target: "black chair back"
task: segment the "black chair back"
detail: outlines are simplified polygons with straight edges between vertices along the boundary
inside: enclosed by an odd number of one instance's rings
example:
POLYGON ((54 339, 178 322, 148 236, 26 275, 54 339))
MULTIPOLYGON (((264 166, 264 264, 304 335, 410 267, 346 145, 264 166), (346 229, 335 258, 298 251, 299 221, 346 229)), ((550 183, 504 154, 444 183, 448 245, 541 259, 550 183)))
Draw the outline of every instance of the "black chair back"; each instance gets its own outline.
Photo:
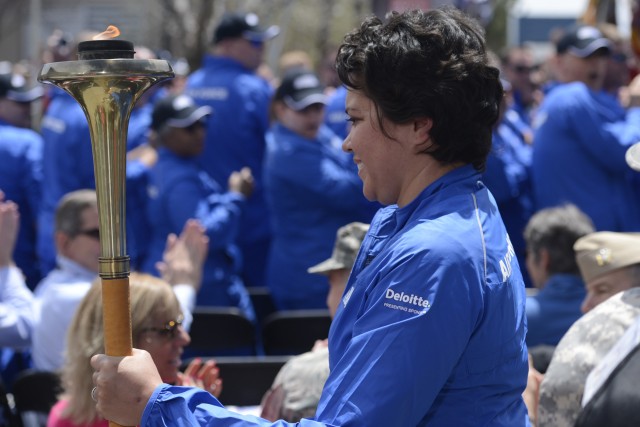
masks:
POLYGON ((267 317, 262 328, 262 342, 264 349, 265 355, 295 355, 310 351, 317 340, 327 339, 331 322, 331 318, 328 310, 288 310, 286 311, 279 311, 267 317))
POLYGON ((266 317, 277 311, 271 295, 271 293, 268 287, 247 287, 247 290, 256 314, 257 324, 262 325, 266 317))
POLYGON ((41 371, 33 369, 29 369, 20 373, 16 378, 12 387, 12 392, 16 414, 23 427, 45 427, 48 415, 51 409, 58 400, 58 396, 62 391, 62 387, 60 378, 57 373, 46 371, 41 371))
MULTIPOLYGON (((260 404, 264 395, 270 388, 277 374, 290 356, 238 356, 234 357, 215 357, 223 383, 222 391, 219 400, 223 405, 248 406, 256 406, 260 404)), ((189 361, 185 361, 183 367, 188 366, 189 361)))
POLYGON ((190 329, 191 343, 185 350, 186 357, 199 356, 221 356, 244 355, 256 355, 256 332, 254 324, 236 307, 224 307, 198 306, 193 313, 193 321, 190 329))

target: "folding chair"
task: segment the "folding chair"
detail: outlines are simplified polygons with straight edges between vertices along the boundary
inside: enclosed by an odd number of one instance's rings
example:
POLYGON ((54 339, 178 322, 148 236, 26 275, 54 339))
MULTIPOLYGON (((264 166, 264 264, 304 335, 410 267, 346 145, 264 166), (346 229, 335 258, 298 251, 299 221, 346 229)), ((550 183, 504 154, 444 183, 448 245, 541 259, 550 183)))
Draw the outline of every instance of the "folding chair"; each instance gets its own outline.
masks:
POLYGON ((264 349, 265 355, 294 355, 303 353, 311 350, 316 340, 327 339, 331 322, 331 318, 328 310, 287 310, 274 313, 265 319, 262 329, 262 342, 264 349))
POLYGON ((58 396, 62 391, 61 381, 57 373, 30 369, 19 373, 12 386, 12 392, 16 414, 23 427, 45 427, 50 410, 58 400, 58 396))
POLYGON ((255 312, 258 325, 262 325, 265 318, 271 314, 277 311, 270 292, 269 288, 265 287, 247 287, 247 291, 251 300, 255 312))
POLYGON ((215 360, 219 369, 223 384, 222 392, 218 400, 225 405, 244 406, 255 406, 260 404, 263 396, 271 386, 277 374, 291 356, 237 356, 235 357, 216 357, 215 360))
POLYGON ((193 311, 193 321, 190 329, 191 343, 185 350, 187 357, 194 356, 220 356, 243 355, 256 355, 256 332, 254 324, 236 307, 224 307, 200 306, 193 311))

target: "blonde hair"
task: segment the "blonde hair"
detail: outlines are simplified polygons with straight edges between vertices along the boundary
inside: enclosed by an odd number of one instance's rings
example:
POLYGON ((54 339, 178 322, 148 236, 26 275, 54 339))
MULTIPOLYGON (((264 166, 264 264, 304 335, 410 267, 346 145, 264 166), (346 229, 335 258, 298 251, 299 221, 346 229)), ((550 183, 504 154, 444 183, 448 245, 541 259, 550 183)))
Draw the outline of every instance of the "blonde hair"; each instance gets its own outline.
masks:
MULTIPOLYGON (((68 403, 61 415, 78 425, 94 423, 100 419, 90 395, 93 384, 92 376, 93 370, 90 364, 91 357, 95 354, 104 352, 103 317, 101 282, 97 280, 82 301, 76 312, 68 331, 64 366, 62 370, 62 379, 64 390, 63 398, 67 399, 68 403)), ((130 292, 133 342, 135 346, 143 329, 154 326, 150 323, 157 317, 174 318, 181 313, 179 303, 169 284, 159 278, 141 273, 132 273, 130 277, 130 292)))

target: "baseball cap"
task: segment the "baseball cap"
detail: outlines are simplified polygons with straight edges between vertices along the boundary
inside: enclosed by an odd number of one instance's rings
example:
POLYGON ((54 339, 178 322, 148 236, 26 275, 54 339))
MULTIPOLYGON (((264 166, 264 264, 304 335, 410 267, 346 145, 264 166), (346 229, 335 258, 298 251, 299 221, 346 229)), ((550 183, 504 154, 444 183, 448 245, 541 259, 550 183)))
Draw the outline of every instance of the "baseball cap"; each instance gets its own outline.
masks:
POLYGON ((316 74, 307 70, 297 69, 288 73, 284 76, 280 85, 276 91, 274 97, 277 100, 282 100, 290 108, 296 111, 299 111, 313 104, 327 104, 327 98, 324 92, 324 88, 316 74))
POLYGON ((176 96, 169 96, 156 102, 152 114, 151 128, 157 131, 163 127, 168 126, 180 128, 184 128, 189 126, 206 116, 211 115, 212 109, 207 106, 198 106, 192 98, 186 95, 178 95, 176 96))
POLYGON ((224 15, 214 32, 214 44, 226 39, 233 38, 243 38, 252 41, 263 42, 271 39, 277 36, 280 32, 280 28, 276 25, 271 26, 265 29, 260 26, 259 21, 259 17, 253 13, 230 13, 224 15))
POLYGON ((581 58, 585 58, 591 55, 599 49, 605 49, 608 54, 610 51, 610 42, 597 28, 590 26, 579 26, 569 29, 560 39, 556 45, 557 54, 570 53, 581 58))
POLYGON ((632 233, 610 232, 604 231, 600 232, 591 233, 578 239, 574 245, 574 250, 576 254, 576 259, 582 276, 584 281, 588 282, 609 272, 640 263, 640 233, 632 233))
POLYGON ((16 74, 0 74, 0 98, 6 98, 13 101, 23 103, 28 103, 42 97, 44 93, 43 87, 38 86, 28 89, 26 80, 23 76, 16 74))
POLYGON ((334 270, 347 269, 351 270, 354 263, 362 242, 369 228, 369 224, 357 222, 352 222, 340 228, 337 233, 332 256, 328 259, 306 270, 312 274, 323 274, 325 275, 334 270))

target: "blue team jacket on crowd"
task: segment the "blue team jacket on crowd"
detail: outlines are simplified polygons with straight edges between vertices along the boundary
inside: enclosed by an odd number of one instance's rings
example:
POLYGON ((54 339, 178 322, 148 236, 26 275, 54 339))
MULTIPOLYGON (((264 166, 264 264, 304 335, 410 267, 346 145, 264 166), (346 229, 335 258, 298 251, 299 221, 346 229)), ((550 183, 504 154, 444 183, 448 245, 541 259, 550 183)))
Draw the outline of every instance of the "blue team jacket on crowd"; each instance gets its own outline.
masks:
POLYGON ((341 150, 341 140, 325 126, 321 127, 315 140, 305 138, 276 123, 267 134, 267 151, 264 168, 265 191, 271 212, 273 235, 267 270, 267 282, 276 306, 280 309, 326 308, 327 277, 308 273, 307 269, 323 261, 331 256, 337 230, 342 226, 354 221, 369 223, 377 207, 366 200, 362 193, 362 183, 356 172, 351 156, 341 150))
POLYGON ((43 276, 55 267, 56 257, 54 241, 54 221, 55 213, 59 200, 69 192, 81 189, 95 189, 95 185, 91 142, 89 128, 86 117, 77 101, 61 89, 51 88, 52 97, 46 113, 42 121, 41 130, 44 142, 42 195, 42 203, 38 221, 38 250, 43 276))
MULTIPOLYGON (((411 204, 399 209, 395 206, 381 210, 375 218, 361 248, 329 335, 330 373, 322 395, 315 420, 302 420, 298 426, 401 426, 462 427, 493 426, 515 427, 528 425, 527 411, 521 396, 526 384, 528 372, 524 288, 514 253, 492 197, 480 181, 480 175, 468 165, 449 173, 430 185, 411 204)), ((163 384, 156 388, 144 411, 141 426, 156 427, 179 419, 186 425, 247 426, 294 425, 282 422, 272 423, 225 410, 215 398, 205 391, 163 384)))
POLYGON ((515 123, 520 121, 515 112, 510 110, 505 113, 503 120, 494 130, 492 137, 492 147, 491 152, 487 159, 485 172, 483 174, 482 180, 489 189, 497 202, 503 221, 508 232, 526 282, 528 281, 528 277, 525 273, 525 250, 524 229, 533 212, 532 188, 530 174, 532 146, 525 142, 525 137, 515 123))
POLYGON ((594 92, 582 83, 559 84, 547 95, 536 116, 532 170, 534 197, 537 210, 569 202, 576 205, 591 218, 597 230, 620 231, 640 231, 640 199, 629 178, 629 168, 624 160, 627 147, 640 140, 640 108, 631 108, 625 112, 616 99, 603 92, 594 92))
MULTIPOLYGON (((255 187, 241 218, 241 224, 238 234, 238 243, 247 258, 247 267, 257 271, 259 265, 263 265, 265 254, 256 253, 258 241, 268 240, 271 234, 267 207, 264 197, 262 182, 262 166, 265 149, 265 134, 269 127, 269 107, 273 89, 265 80, 233 59, 215 56, 205 55, 201 68, 188 77, 185 93, 193 98, 198 104, 212 107, 213 113, 207 122, 207 137, 204 151, 198 158, 199 165, 217 182, 221 184, 226 183, 231 173, 245 167, 250 167, 255 181, 255 187)), ((264 286, 264 277, 252 277, 255 286, 264 286)), ((252 271, 246 271, 247 276, 253 276, 252 271)))
POLYGON ((32 130, 13 126, 6 122, 0 120, 0 189, 5 193, 5 200, 11 200, 18 205, 20 213, 20 226, 13 257, 16 264, 22 271, 30 288, 34 289, 41 277, 37 258, 36 245, 37 215, 39 211, 41 192, 43 142, 41 136, 32 130))
POLYGON ((250 319, 254 317, 246 290, 237 276, 240 269, 241 258, 235 243, 238 230, 240 214, 245 204, 245 197, 239 193, 227 192, 207 174, 199 168, 194 158, 181 158, 164 148, 159 148, 158 162, 149 172, 149 197, 147 215, 152 231, 149 248, 144 270, 157 275, 155 264, 162 259, 167 237, 170 232, 179 235, 188 219, 195 218, 206 228, 206 233, 209 238, 209 250, 203 273, 203 284, 197 296, 197 305, 236 306, 240 307, 250 319))
POLYGON ((325 110, 325 124, 337 135, 344 140, 347 136, 349 132, 351 123, 348 120, 348 116, 345 111, 346 107, 346 100, 347 90, 345 86, 341 85, 332 93, 328 100, 325 110))
POLYGON ((586 295, 585 285, 580 275, 566 274, 553 274, 546 282, 537 294, 526 298, 526 311, 528 326, 528 332, 526 340, 529 347, 540 345, 557 345, 561 339, 573 324, 582 316, 581 305, 586 295))

